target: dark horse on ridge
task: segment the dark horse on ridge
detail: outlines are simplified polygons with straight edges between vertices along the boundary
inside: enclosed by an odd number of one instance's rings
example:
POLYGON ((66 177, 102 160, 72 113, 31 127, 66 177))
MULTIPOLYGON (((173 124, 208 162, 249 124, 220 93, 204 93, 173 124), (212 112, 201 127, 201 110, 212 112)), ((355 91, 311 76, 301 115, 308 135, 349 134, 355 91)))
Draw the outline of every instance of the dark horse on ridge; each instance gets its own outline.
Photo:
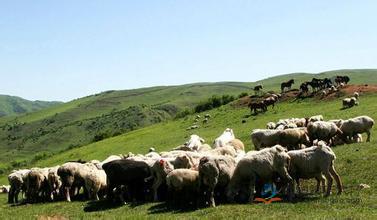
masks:
POLYGON ((292 84, 294 84, 294 79, 292 79, 286 82, 281 83, 281 92, 283 93, 285 88, 288 88, 288 92, 291 88, 292 84))

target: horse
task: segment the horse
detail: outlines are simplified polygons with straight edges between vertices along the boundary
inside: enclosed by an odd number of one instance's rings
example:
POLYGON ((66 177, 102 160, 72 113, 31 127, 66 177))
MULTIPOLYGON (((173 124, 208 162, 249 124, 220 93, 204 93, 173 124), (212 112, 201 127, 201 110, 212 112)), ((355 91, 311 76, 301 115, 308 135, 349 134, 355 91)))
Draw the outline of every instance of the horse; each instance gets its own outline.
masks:
POLYGON ((267 107, 265 103, 263 102, 265 101, 262 101, 258 102, 253 102, 248 105, 248 108, 249 106, 251 112, 254 111, 254 114, 257 114, 257 110, 260 109, 264 112, 268 111, 267 110, 267 107))
POLYGON ((258 85, 253 88, 253 89, 255 93, 255 95, 260 92, 261 89, 262 91, 263 87, 261 84, 258 84, 258 85))
POLYGON ((288 88, 288 92, 291 88, 292 84, 294 84, 294 79, 292 79, 286 82, 281 83, 281 92, 283 93, 285 88, 288 88))

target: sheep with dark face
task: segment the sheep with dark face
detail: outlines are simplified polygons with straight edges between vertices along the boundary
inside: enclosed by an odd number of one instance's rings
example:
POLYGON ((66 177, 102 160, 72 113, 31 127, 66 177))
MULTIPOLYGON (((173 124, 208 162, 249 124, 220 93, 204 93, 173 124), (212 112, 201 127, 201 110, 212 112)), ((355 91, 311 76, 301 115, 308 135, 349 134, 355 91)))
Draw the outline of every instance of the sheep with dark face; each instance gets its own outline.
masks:
POLYGON ((285 149, 281 145, 276 145, 276 146, 258 151, 252 152, 248 152, 244 158, 239 161, 234 171, 232 178, 231 178, 227 192, 227 197, 230 202, 234 202, 237 195, 241 192, 246 192, 249 202, 253 202, 255 186, 257 179, 268 182, 272 182, 277 173, 283 180, 289 182, 293 180, 288 173, 289 164, 290 158, 285 149))
POLYGON ((218 198, 225 196, 225 191, 229 183, 234 171, 236 165, 236 161, 232 157, 226 156, 206 156, 201 159, 199 165, 199 173, 200 189, 205 192, 204 194, 206 197, 206 203, 211 206, 215 208, 215 193, 221 194, 218 198))

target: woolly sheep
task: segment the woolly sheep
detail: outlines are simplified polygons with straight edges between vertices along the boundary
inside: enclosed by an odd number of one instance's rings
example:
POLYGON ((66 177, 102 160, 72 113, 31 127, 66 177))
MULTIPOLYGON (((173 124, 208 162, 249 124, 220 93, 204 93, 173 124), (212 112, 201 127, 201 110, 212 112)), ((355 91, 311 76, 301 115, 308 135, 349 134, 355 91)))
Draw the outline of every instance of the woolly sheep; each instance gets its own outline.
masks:
POLYGON ((254 129, 251 134, 251 138, 252 142, 254 145, 256 150, 261 150, 259 149, 263 148, 275 145, 275 144, 279 143, 280 137, 280 130, 259 129, 258 129, 254 129))
POLYGON ((215 140, 212 148, 223 147, 230 141, 236 138, 235 137, 233 130, 229 128, 226 128, 224 132, 217 138, 215 140))
POLYGON ((28 174, 26 176, 26 198, 28 202, 34 202, 38 200, 39 198, 40 193, 43 199, 47 199, 48 195, 48 188, 49 190, 48 183, 48 174, 49 168, 32 168, 28 174))
POLYGON ((371 133, 370 132, 375 122, 374 121, 371 117, 367 116, 361 116, 353 118, 346 120, 345 119, 340 127, 341 132, 342 131, 344 136, 350 138, 357 134, 367 133, 367 140, 365 141, 369 142, 371 133))
POLYGON ((332 122, 320 121, 316 121, 308 124, 307 128, 308 134, 311 142, 312 144, 314 140, 319 139, 317 140, 322 140, 328 143, 331 143, 332 138, 336 136, 337 135, 342 135, 342 131, 338 128, 336 124, 332 122))
POLYGON ((191 134, 189 141, 188 140, 185 144, 185 146, 188 148, 192 150, 196 150, 195 151, 199 149, 201 145, 205 142, 205 140, 197 135, 193 134, 192 136, 191 134))
POLYGON ((56 167, 51 167, 48 171, 48 178, 49 192, 50 198, 52 201, 56 199, 60 193, 60 191, 62 184, 61 180, 57 172, 57 171, 60 166, 54 166, 56 167))
POLYGON ((236 161, 232 157, 224 156, 215 156, 217 157, 210 156, 206 156, 202 158, 201 157, 198 170, 199 172, 199 176, 200 188, 204 190, 204 194, 206 197, 206 201, 210 206, 215 207, 215 200, 214 196, 215 194, 215 189, 221 196, 225 196, 225 191, 229 183, 234 171, 236 165, 236 161))
POLYGON ((106 191, 107 183, 107 177, 105 171, 102 169, 91 169, 87 174, 84 179, 85 183, 85 187, 88 193, 88 197, 93 200, 100 200, 98 195, 101 191, 103 196, 106 191))
POLYGON ((177 202, 181 202, 183 201, 188 202, 197 197, 199 190, 199 172, 195 170, 187 169, 175 169, 168 174, 166 178, 166 182, 168 187, 169 202, 175 202, 177 198, 181 198, 177 202))
MULTIPOLYGON (((339 195, 343 191, 342 186, 341 180, 335 169, 334 164, 334 160, 337 158, 331 148, 320 142, 319 146, 313 146, 305 149, 289 151, 288 154, 291 158, 290 163, 289 173, 292 178, 296 180, 299 193, 301 193, 299 179, 303 179, 316 178, 318 182, 317 185, 317 191, 319 188, 319 181, 322 181, 323 191, 324 193, 325 189, 325 180, 323 175, 325 175, 327 182, 327 189, 326 196, 330 195, 333 178, 335 178, 339 195)), ((290 198, 293 199, 294 188, 292 181, 290 188, 290 198)))
POLYGON ((293 180, 288 173, 290 158, 285 149, 281 145, 276 145, 276 146, 258 151, 248 153, 244 158, 240 160, 235 169, 228 188, 227 197, 230 202, 234 201, 236 195, 241 191, 246 191, 248 195, 248 201, 253 203, 254 195, 254 191, 256 180, 257 178, 267 182, 271 181, 276 173, 284 180, 290 182, 293 180))
POLYGON ((8 176, 9 186, 10 184, 10 189, 8 195, 8 203, 18 203, 18 196, 21 190, 22 190, 24 193, 26 189, 24 180, 25 180, 26 175, 31 171, 28 169, 23 169, 21 170, 15 170, 11 172, 8 176))

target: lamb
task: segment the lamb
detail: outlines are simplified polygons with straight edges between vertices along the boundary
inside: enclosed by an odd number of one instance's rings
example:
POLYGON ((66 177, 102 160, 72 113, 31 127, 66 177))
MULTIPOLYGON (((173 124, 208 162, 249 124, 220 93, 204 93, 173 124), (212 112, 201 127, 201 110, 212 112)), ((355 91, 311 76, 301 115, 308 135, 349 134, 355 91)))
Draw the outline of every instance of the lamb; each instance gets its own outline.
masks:
POLYGON ((23 170, 18 170, 12 171, 12 173, 8 175, 8 179, 10 187, 10 189, 8 195, 8 203, 18 203, 18 196, 21 190, 24 192, 25 192, 26 188, 25 181, 24 181, 27 175, 30 171, 29 169, 21 169, 23 170))
POLYGON ((229 183, 234 171, 236 165, 236 161, 232 157, 224 156, 220 156, 212 157, 206 156, 201 159, 199 165, 199 177, 200 189, 204 190, 205 194, 208 198, 206 200, 210 206, 215 207, 215 192, 220 193, 220 199, 222 195, 225 195, 225 191, 229 183))
POLYGON ((168 174, 166 178, 166 182, 168 187, 169 200, 167 200, 171 203, 172 202, 191 201, 197 197, 199 190, 199 172, 194 170, 188 169, 175 169, 168 174), (178 198, 182 199, 179 201, 174 201, 178 198))
POLYGON ((374 121, 371 117, 367 116, 360 116, 358 117, 353 118, 346 120, 344 120, 340 127, 341 132, 342 132, 344 137, 346 137, 350 138, 357 134, 367 133, 367 138, 366 142, 370 142, 370 135, 371 135, 370 131, 372 128, 375 122, 374 121))
POLYGON ((164 182, 166 178, 166 175, 172 171, 172 170, 180 168, 184 168, 189 169, 195 166, 193 161, 191 157, 185 154, 184 154, 174 158, 162 158, 159 160, 155 161, 151 168, 151 176, 150 176, 145 180, 148 181, 153 178, 153 182, 152 189, 154 197, 154 201, 158 201, 158 189, 164 182))
POLYGON ((228 128, 226 128, 224 132, 217 138, 215 140, 212 148, 223 147, 229 142, 234 139, 235 139, 235 137, 232 129, 228 128))
POLYGON ((99 195, 97 194, 102 193, 103 196, 106 191, 107 183, 107 177, 105 171, 102 169, 91 169, 88 173, 84 179, 85 183, 85 187, 88 193, 88 197, 93 200, 99 200, 99 195))
POLYGON ((227 197, 230 202, 234 202, 236 195, 242 192, 247 192, 246 194, 249 202, 253 202, 254 196, 254 191, 257 177, 260 180, 268 182, 273 180, 276 173, 285 181, 291 182, 292 179, 288 172, 290 158, 285 149, 281 145, 277 145, 270 148, 268 148, 258 151, 253 152, 249 152, 244 158, 240 160, 235 169, 232 177, 230 181, 228 190, 227 197))
MULTIPOLYGON (((363 139, 361 134, 357 134, 355 135, 348 141, 348 145, 350 143, 362 143, 363 139)), ((335 146, 340 145, 347 144, 347 142, 346 142, 341 138, 336 136, 333 141, 333 145, 335 146)))
MULTIPOLYGON (((290 164, 289 173, 293 179, 297 182, 298 191, 301 192, 299 181, 300 178, 306 179, 313 178, 317 178, 317 192, 319 189, 319 181, 322 181, 323 193, 325 190, 325 180, 322 174, 324 174, 326 178, 327 182, 327 189, 326 196, 330 195, 333 178, 335 178, 337 185, 339 195, 343 192, 341 180, 335 169, 334 164, 336 157, 334 153, 331 148, 322 143, 317 146, 313 146, 305 149, 289 151, 288 154, 291 159, 290 164)), ((290 186, 290 194, 289 196, 292 200, 294 191, 294 185, 293 181, 290 186)))
POLYGON ((47 177, 49 188, 49 193, 51 201, 53 201, 59 196, 62 183, 60 178, 57 172, 60 166, 54 166, 56 167, 51 167, 48 171, 48 179, 47 177))
POLYGON ((309 123, 307 127, 308 133, 311 143, 316 139, 325 141, 327 143, 331 143, 333 137, 337 136, 335 135, 340 135, 341 138, 343 133, 339 128, 338 128, 336 124, 332 122, 320 121, 314 121, 316 122, 309 123))

